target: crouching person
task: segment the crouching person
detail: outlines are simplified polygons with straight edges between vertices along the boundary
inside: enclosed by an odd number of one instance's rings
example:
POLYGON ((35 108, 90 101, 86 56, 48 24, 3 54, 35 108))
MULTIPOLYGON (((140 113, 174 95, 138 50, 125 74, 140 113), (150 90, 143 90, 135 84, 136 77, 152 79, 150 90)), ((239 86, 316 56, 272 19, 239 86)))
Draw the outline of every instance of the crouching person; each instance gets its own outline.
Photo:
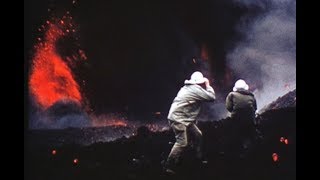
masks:
POLYGON ((174 99, 171 105, 168 116, 169 124, 175 134, 176 141, 171 150, 167 159, 165 166, 165 171, 168 173, 175 173, 175 169, 177 165, 181 159, 182 154, 189 145, 190 141, 189 135, 194 137, 194 141, 193 144, 197 153, 196 156, 199 160, 202 160, 202 133, 196 124, 196 119, 199 113, 201 106, 201 102, 206 101, 215 101, 215 94, 214 90, 210 85, 208 78, 203 77, 202 73, 197 71, 192 74, 190 80, 185 80, 184 85, 179 91, 177 95, 174 99))

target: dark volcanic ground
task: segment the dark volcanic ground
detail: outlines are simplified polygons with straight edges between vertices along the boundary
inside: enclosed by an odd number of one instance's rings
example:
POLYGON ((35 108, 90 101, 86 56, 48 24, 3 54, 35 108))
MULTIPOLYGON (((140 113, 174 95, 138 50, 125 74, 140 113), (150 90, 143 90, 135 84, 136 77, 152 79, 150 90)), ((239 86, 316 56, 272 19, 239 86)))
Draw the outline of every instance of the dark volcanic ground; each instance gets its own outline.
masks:
MULTIPOLYGON (((204 150, 209 163, 204 165, 200 165, 193 159, 192 148, 186 152, 184 161, 180 168, 180 174, 173 177, 166 176, 162 171, 161 161, 166 158, 171 148, 174 141, 174 136, 172 131, 154 132, 145 127, 140 127, 134 136, 128 138, 124 137, 112 142, 99 142, 88 145, 77 144, 76 141, 63 143, 52 145, 51 142, 58 142, 50 139, 55 130, 41 131, 29 131, 27 138, 25 152, 25 178, 34 180, 53 179, 156 179, 174 178, 172 179, 214 179, 218 180, 237 179, 273 180, 276 179, 296 179, 296 107, 282 109, 270 110, 261 115, 261 122, 260 129, 263 133, 263 139, 257 141, 251 148, 247 156, 240 158, 240 152, 231 146, 235 144, 230 127, 230 119, 225 119, 214 122, 200 122, 199 127, 202 129, 204 137, 204 150), (274 162, 272 158, 273 153, 279 154, 279 162, 274 162), (284 137, 288 139, 288 144, 280 143, 280 137, 284 137), (52 149, 56 149, 56 155, 52 154, 52 149), (75 165, 73 160, 77 157, 78 161, 75 165), (45 138, 48 143, 43 143, 45 138)), ((64 129, 65 133, 76 133, 77 129, 64 129)))
POLYGON ((134 126, 110 127, 90 128, 73 128, 49 130, 26 130, 25 153, 25 179, 36 180, 73 180, 124 179, 128 180, 155 179, 198 179, 233 180, 237 179, 252 180, 296 180, 296 91, 292 91, 265 107, 259 117, 261 123, 257 128, 260 132, 254 136, 248 149, 247 153, 243 154, 236 146, 237 133, 232 129, 232 121, 228 118, 217 121, 198 122, 199 128, 203 131, 204 153, 209 163, 205 164, 198 163, 194 158, 193 149, 189 148, 185 153, 176 175, 170 176, 163 173, 162 162, 167 156, 175 140, 173 132, 165 128, 164 124, 156 124, 138 127, 134 126), (279 161, 274 161, 273 156, 276 152, 279 161), (288 140, 280 142, 281 137, 288 140))

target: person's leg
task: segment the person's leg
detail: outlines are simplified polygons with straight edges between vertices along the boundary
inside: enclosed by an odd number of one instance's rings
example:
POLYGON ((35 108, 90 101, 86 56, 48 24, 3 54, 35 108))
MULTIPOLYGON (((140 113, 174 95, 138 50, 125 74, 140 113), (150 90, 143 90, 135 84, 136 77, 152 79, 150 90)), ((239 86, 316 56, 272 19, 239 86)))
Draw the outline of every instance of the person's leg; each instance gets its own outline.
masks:
POLYGON ((176 141, 169 154, 167 160, 166 164, 166 168, 169 169, 174 168, 174 166, 178 163, 181 158, 181 156, 187 145, 188 145, 187 138, 186 126, 180 123, 174 122, 173 121, 170 125, 172 128, 175 134, 176 141))
POLYGON ((188 132, 190 132, 190 134, 193 138, 193 143, 196 153, 196 157, 200 160, 204 159, 203 158, 202 145, 202 133, 200 129, 195 125, 197 124, 191 123, 188 127, 188 132))

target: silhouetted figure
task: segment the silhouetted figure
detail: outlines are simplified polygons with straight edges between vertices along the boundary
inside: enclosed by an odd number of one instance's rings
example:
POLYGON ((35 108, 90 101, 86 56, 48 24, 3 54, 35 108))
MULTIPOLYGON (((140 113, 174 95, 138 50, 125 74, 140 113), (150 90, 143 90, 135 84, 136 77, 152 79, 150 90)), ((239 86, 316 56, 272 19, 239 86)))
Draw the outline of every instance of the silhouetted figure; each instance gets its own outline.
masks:
POLYGON ((190 139, 187 135, 193 136, 193 144, 195 148, 197 154, 196 155, 198 159, 202 160, 202 150, 201 145, 202 137, 202 133, 196 125, 196 119, 198 115, 201 108, 201 102, 206 101, 215 101, 215 93, 209 82, 207 78, 203 77, 202 73, 197 71, 193 73, 190 80, 185 80, 184 85, 180 90, 174 100, 169 111, 168 117, 170 126, 175 134, 176 141, 172 148, 170 153, 167 159, 165 167, 166 172, 171 173, 175 173, 174 170, 179 162, 182 154, 186 148, 190 143, 190 139))
POLYGON ((232 92, 229 93, 226 99, 226 106, 227 110, 231 113, 231 117, 232 123, 231 122, 233 137, 235 141, 236 148, 232 150, 239 150, 242 157, 248 150, 248 146, 252 143, 252 139, 255 134, 255 113, 257 109, 256 99, 253 94, 249 91, 249 87, 244 80, 241 79, 236 82, 232 92))

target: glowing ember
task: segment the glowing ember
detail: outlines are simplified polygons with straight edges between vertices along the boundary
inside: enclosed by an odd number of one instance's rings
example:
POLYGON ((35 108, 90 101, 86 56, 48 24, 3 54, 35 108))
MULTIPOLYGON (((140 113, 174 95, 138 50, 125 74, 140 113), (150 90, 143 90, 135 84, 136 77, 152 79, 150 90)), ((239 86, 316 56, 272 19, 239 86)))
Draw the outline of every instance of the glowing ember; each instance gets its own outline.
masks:
POLYGON ((273 153, 272 156, 273 161, 275 162, 279 161, 279 157, 277 153, 273 153))
POLYGON ((288 139, 283 137, 281 137, 280 140, 280 142, 285 144, 288 145, 288 139))
MULTIPOLYGON (((47 24, 47 29, 42 42, 40 37, 38 38, 39 42, 35 46, 35 53, 33 57, 33 62, 30 77, 29 84, 30 92, 34 96, 36 100, 43 108, 47 108, 56 102, 62 99, 69 99, 73 100, 77 102, 81 102, 82 98, 80 92, 79 87, 73 76, 72 72, 68 66, 64 61, 61 56, 57 53, 56 44, 59 39, 65 36, 63 29, 68 24, 61 20, 60 19, 61 26, 57 23, 46 21, 48 25, 47 24)), ((45 29, 44 25, 40 26, 45 29)))
POLYGON ((56 150, 52 150, 52 155, 56 155, 57 151, 56 150))
POLYGON ((73 161, 74 164, 78 164, 79 161, 76 157, 73 161))
POLYGON ((83 60, 87 60, 87 56, 85 54, 83 50, 79 49, 79 51, 78 51, 80 55, 80 56, 83 60))
POLYGON ((280 142, 284 142, 285 138, 283 137, 281 137, 280 140, 280 142))

